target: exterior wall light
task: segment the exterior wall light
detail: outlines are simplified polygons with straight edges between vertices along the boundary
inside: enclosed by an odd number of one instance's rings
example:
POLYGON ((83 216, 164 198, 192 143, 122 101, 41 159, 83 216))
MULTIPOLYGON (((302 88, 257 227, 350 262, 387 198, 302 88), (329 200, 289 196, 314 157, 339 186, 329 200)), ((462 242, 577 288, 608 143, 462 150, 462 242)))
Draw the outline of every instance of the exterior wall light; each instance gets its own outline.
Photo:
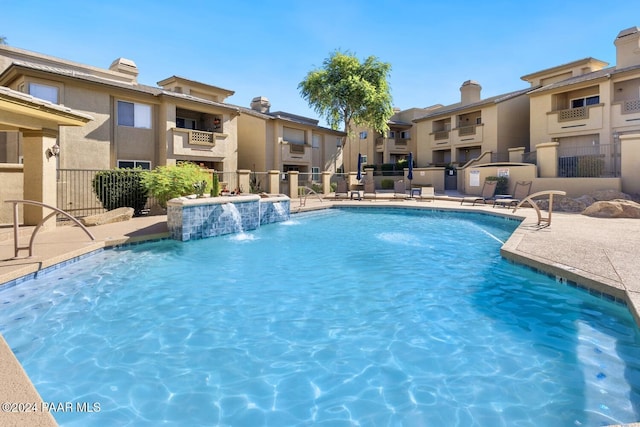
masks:
POLYGON ((60 152, 60 148, 58 144, 54 144, 54 145, 46 150, 46 152, 45 152, 48 159, 52 157, 56 157, 58 156, 60 152))

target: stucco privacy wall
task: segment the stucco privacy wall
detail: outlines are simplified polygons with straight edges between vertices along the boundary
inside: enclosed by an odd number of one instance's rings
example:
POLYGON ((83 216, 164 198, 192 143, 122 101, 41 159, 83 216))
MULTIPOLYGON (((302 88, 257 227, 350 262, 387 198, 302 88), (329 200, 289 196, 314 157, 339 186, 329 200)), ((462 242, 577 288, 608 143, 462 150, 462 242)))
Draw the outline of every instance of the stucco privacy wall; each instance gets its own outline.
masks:
POLYGON ((620 135, 621 151, 621 171, 622 191, 631 194, 640 194, 640 134, 620 135))
MULTIPOLYGON (((13 224, 13 205, 5 202, 5 200, 18 199, 23 199, 23 165, 17 164, 0 164, 0 185, 2 188, 0 192, 0 225, 13 224)), ((22 223, 22 205, 19 205, 19 222, 22 223)))
POLYGON ((535 181, 536 177, 536 166, 531 164, 515 163, 517 164, 502 163, 500 164, 489 164, 466 168, 462 170, 464 178, 464 184, 463 193, 471 195, 480 195, 482 192, 482 187, 484 182, 487 177, 508 174, 509 191, 512 195, 517 181, 535 181))

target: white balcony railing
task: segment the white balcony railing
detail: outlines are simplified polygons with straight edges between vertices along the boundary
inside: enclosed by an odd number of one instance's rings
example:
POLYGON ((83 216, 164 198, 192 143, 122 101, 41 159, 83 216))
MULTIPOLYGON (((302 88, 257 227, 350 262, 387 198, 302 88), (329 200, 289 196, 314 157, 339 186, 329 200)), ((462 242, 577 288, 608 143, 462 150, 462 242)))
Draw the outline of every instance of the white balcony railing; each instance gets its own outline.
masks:
POLYGON ((476 125, 471 125, 467 126, 462 126, 458 127, 458 135, 461 136, 474 135, 476 132, 476 125))
POLYGON ((623 106, 622 113, 624 114, 635 113, 640 112, 640 99, 636 99, 634 100, 630 100, 624 101, 623 106))
POLYGON ((210 146, 215 145, 215 137, 213 133, 204 131, 193 130, 189 130, 189 143, 193 145, 205 145, 210 146))
POLYGON ((300 144, 290 143, 289 145, 290 153, 295 154, 304 154, 305 152, 305 146, 304 144, 300 144))
POLYGON ((587 107, 577 107, 579 108, 574 108, 562 110, 557 111, 558 117, 558 122, 570 121, 575 120, 588 119, 589 116, 587 107))
POLYGON ((439 140, 448 139, 449 137, 449 131, 445 130, 446 131, 438 131, 434 132, 434 138, 435 140, 439 140))

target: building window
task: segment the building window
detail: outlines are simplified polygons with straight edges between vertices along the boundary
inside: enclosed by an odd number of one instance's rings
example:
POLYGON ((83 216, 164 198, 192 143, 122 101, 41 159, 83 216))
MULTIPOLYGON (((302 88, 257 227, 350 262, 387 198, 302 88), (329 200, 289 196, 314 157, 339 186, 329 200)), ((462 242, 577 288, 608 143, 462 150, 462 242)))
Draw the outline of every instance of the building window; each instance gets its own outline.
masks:
POLYGON ((367 156, 366 154, 362 154, 361 157, 361 161, 362 165, 368 164, 367 163, 367 156))
POLYGON ((395 139, 395 131, 388 131, 387 136, 388 139, 395 139))
POLYGON ((402 131, 400 135, 401 139, 411 139, 411 136, 410 131, 402 131))
POLYGON ((320 168, 318 167, 313 167, 311 168, 312 174, 312 181, 317 182, 319 182, 321 178, 320 177, 320 168))
POLYGON ((29 83, 29 94, 34 97, 48 101, 55 104, 59 104, 59 91, 58 87, 52 86, 36 83, 29 83))
POLYGON ((578 108, 591 105, 595 105, 600 103, 599 96, 600 95, 594 95, 596 96, 592 96, 581 98, 572 99, 571 102, 571 108, 578 108))
POLYGON ((286 127, 283 127, 283 140, 288 142, 291 144, 296 144, 303 145, 306 143, 305 138, 305 132, 304 130, 286 127))
POLYGON ((176 127, 178 128, 196 130, 197 128, 196 124, 196 120, 187 118, 183 118, 180 117, 176 118, 176 127))
POLYGON ((151 162, 149 161, 126 160, 125 160, 118 160, 117 165, 118 168, 128 168, 126 169, 140 168, 144 170, 151 170, 151 162))
POLYGON ((320 148, 321 138, 321 136, 320 135, 316 135, 314 134, 312 138, 312 148, 320 148))
POLYGON ((142 128, 151 129, 151 106, 149 105, 122 101, 118 101, 117 107, 118 121, 118 125, 123 126, 128 126, 138 128, 142 128))

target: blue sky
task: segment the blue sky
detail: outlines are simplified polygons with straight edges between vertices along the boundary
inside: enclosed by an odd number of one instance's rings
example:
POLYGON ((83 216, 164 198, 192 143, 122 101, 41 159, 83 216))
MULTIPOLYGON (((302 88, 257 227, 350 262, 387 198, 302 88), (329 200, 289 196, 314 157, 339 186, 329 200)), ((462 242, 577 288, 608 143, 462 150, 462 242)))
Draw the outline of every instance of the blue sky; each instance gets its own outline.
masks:
POLYGON ((635 0, 623 2, 541 0, 525 3, 514 0, 471 1, 383 0, 262 0, 219 2, 199 0, 182 2, 154 0, 68 0, 46 1, 3 1, 0 32, 9 45, 107 69, 118 56, 132 59, 140 69, 139 82, 155 86, 159 80, 175 75, 236 91, 227 102, 248 107, 253 96, 265 96, 270 99, 273 111, 283 111, 321 119, 299 95, 298 83, 335 50, 349 51, 361 59, 372 55, 392 65, 390 81, 394 105, 402 109, 459 102, 461 82, 472 79, 480 83, 483 98, 527 88, 520 76, 590 56, 615 65, 614 40, 620 30, 640 25, 635 0))

